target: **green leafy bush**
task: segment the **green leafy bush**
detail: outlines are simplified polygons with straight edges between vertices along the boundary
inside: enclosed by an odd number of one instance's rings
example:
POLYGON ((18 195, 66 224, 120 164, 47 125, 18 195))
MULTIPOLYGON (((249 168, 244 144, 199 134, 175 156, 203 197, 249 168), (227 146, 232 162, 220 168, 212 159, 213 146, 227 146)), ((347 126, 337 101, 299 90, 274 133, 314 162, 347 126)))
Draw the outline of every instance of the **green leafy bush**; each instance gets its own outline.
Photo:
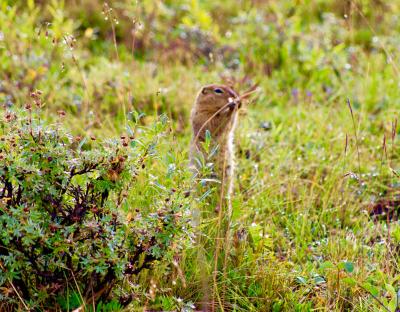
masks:
POLYGON ((47 126, 32 112, 34 105, 40 106, 40 93, 32 93, 33 100, 21 114, 6 110, 0 131, 0 310, 20 306, 45 309, 59 305, 72 309, 77 300, 67 300, 73 294, 79 294, 79 305, 94 301, 106 303, 116 299, 124 306, 133 300, 133 291, 128 288, 132 280, 144 269, 150 268, 155 261, 172 260, 187 234, 185 213, 188 203, 183 193, 172 189, 167 202, 161 193, 147 202, 153 206, 130 211, 129 196, 136 187, 154 187, 142 176, 148 174, 148 167, 157 157, 156 148, 158 139, 165 127, 166 121, 162 119, 149 129, 140 129, 139 134, 125 136, 118 139, 100 142, 93 137, 88 139, 72 136, 61 129, 59 122, 52 126, 47 126))

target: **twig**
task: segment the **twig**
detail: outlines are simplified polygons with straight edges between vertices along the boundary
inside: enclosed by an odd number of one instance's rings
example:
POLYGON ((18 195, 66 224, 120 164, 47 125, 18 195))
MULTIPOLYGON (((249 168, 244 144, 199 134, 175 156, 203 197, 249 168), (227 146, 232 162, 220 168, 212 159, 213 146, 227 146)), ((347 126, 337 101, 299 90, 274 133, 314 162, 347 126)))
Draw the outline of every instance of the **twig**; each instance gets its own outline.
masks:
POLYGON ((90 97, 87 85, 86 79, 84 75, 83 71, 78 62, 73 51, 74 46, 73 46, 72 42, 68 41, 68 39, 64 34, 63 38, 65 43, 69 49, 70 51, 72 60, 76 67, 81 77, 81 78, 84 88, 86 96, 86 103, 84 106, 83 111, 85 118, 89 109, 90 99, 90 97))
POLYGON ((105 12, 107 14, 107 18, 110 19, 111 26, 112 30, 112 34, 113 42, 114 47, 117 60, 118 62, 119 60, 119 56, 117 42, 116 37, 116 33, 114 23, 114 19, 115 19, 112 14, 112 9, 107 3, 104 4, 105 12))
MULTIPOLYGON (((10 278, 8 278, 8 280, 13 289, 24 306, 27 311, 30 311, 29 307, 26 304, 21 296, 12 282, 10 278)), ((1 262, 0 264, 0 268, 4 271, 5 271, 5 269, 1 262)))
POLYGON ((391 312, 390 309, 385 306, 381 300, 374 295, 364 287, 361 284, 357 283, 360 288, 361 288, 372 296, 384 309, 385 310, 389 312, 391 312))
POLYGON ((81 298, 83 304, 82 305, 82 306, 72 312, 76 312, 83 311, 84 307, 86 306, 85 302, 84 297, 83 297, 78 284, 74 275, 73 270, 70 270, 76 286, 77 288, 77 290, 81 298), (81 309, 82 307, 82 311, 81 309))

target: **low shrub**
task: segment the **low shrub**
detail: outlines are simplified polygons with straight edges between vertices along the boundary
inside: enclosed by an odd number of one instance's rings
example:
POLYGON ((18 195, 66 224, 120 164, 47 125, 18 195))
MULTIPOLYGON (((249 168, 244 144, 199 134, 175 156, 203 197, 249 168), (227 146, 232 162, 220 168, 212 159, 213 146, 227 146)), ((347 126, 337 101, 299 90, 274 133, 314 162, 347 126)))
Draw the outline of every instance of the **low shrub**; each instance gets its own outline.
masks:
MULTIPOLYGON (((132 132, 130 137, 126 136, 113 140, 102 141, 91 138, 74 137, 62 129, 59 122, 54 125, 44 125, 33 111, 32 105, 28 104, 25 111, 21 113, 6 111, 0 128, 0 310, 21 307, 33 309, 75 308, 80 305, 94 302, 126 305, 134 299, 134 293, 129 287, 134 279, 142 270, 151 268, 156 261, 172 261, 188 234, 186 215, 188 200, 182 192, 171 189, 168 202, 161 193, 148 201, 153 206, 142 209, 129 209, 129 192, 137 187, 152 187, 152 182, 142 178, 139 184, 136 179, 147 175, 149 165, 157 159, 156 145, 165 128, 166 120, 160 119, 151 129, 141 129, 137 139, 132 132)), ((40 104, 39 93, 33 93, 33 103, 40 104)))

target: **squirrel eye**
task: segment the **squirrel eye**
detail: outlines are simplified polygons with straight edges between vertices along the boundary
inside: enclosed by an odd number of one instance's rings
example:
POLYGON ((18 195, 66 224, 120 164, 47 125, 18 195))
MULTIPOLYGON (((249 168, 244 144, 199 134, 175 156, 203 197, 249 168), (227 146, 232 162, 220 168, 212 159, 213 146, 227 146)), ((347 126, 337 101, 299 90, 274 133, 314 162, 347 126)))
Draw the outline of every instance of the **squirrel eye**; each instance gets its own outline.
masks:
POLYGON ((220 94, 224 93, 222 89, 218 88, 214 89, 214 92, 218 94, 220 94))

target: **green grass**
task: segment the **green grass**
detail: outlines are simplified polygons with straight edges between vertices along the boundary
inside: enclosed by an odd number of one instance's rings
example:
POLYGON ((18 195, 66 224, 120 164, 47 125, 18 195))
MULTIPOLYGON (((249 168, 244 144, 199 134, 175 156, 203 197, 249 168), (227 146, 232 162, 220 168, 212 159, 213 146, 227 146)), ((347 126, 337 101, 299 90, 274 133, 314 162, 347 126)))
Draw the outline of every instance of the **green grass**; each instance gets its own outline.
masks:
MULTIPOLYGON (((257 97, 240 117, 236 138, 237 163, 231 245, 224 268, 220 266, 216 281, 210 278, 214 265, 216 215, 209 218, 200 229, 205 237, 204 244, 190 243, 177 258, 174 280, 164 278, 162 267, 142 277, 138 300, 131 309, 143 307, 159 310, 199 307, 203 291, 212 297, 218 293, 221 299, 218 309, 246 311, 396 311, 399 287, 399 249, 400 239, 399 206, 392 220, 371 217, 370 213, 379 201, 397 201, 399 181, 397 121, 400 104, 399 71, 399 4, 374 1, 294 1, 147 1, 136 5, 130 1, 112 1, 113 11, 102 14, 102 1, 42 1, 40 6, 30 1, 24 6, 0 0, 0 102, 6 107, 23 107, 30 92, 36 89, 43 90, 47 120, 55 121, 58 109, 67 111, 64 125, 79 135, 105 137, 126 134, 126 119, 132 109, 144 113, 142 124, 150 124, 163 112, 170 118, 170 129, 164 136, 157 166, 173 163, 177 165, 176 178, 187 182, 190 178, 186 171, 190 137, 189 113, 196 93, 202 84, 233 79, 242 90, 256 81, 260 89, 257 97), (136 45, 132 50, 132 26, 136 45), (354 122, 347 101, 351 103, 354 122), (209 281, 204 285, 204 274, 209 281)), ((132 194, 134 205, 148 205, 151 199, 132 194)))

